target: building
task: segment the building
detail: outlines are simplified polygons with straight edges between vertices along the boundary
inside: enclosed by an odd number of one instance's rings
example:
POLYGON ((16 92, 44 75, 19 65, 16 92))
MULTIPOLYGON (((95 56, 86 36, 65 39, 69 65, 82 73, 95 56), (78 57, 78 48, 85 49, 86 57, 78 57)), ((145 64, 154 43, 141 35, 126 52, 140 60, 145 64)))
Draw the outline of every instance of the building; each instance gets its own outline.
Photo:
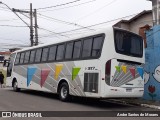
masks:
POLYGON ((115 27, 117 27, 125 29, 135 33, 139 34, 139 29, 144 26, 146 25, 153 26, 153 25, 152 10, 145 10, 135 16, 128 20, 122 20, 113 25, 115 27))
POLYGON ((6 51, 8 52, 0 52, 0 68, 4 67, 3 66, 3 60, 5 59, 9 59, 9 57, 11 53, 12 52, 6 51))
POLYGON ((8 52, 0 52, 0 57, 1 55, 0 59, 1 57, 0 66, 0 71, 3 73, 4 77, 4 85, 6 82, 6 77, 7 71, 6 73, 7 69, 6 67, 3 67, 3 63, 4 59, 9 59, 9 57, 11 53, 12 52, 6 51, 8 52))
POLYGON ((122 28, 135 33, 140 35, 144 40, 144 44, 145 48, 147 47, 146 38, 146 36, 145 31, 150 29, 153 25, 153 23, 152 10, 145 10, 140 13, 131 18, 132 19, 126 20, 122 20, 113 25, 115 27, 117 27, 122 28))

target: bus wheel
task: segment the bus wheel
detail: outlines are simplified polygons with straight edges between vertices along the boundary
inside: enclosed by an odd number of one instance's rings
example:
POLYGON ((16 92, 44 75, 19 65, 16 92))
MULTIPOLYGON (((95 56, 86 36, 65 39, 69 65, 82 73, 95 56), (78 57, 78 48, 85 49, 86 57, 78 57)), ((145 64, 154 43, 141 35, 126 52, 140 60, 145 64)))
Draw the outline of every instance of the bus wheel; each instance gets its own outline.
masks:
POLYGON ((18 84, 16 80, 13 84, 13 89, 15 92, 19 92, 20 90, 20 88, 18 88, 18 84))
POLYGON ((60 86, 59 92, 59 96, 60 100, 66 102, 64 101, 69 101, 70 97, 69 92, 69 87, 67 83, 65 82, 63 82, 60 86))

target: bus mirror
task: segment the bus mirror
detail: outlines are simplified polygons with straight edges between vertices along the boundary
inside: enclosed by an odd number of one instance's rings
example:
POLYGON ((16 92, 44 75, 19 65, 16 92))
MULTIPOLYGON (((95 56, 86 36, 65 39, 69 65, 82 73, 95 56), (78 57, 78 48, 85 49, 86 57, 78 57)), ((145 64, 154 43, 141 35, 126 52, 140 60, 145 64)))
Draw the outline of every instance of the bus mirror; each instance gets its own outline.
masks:
POLYGON ((9 65, 9 60, 4 60, 3 67, 8 67, 9 65))

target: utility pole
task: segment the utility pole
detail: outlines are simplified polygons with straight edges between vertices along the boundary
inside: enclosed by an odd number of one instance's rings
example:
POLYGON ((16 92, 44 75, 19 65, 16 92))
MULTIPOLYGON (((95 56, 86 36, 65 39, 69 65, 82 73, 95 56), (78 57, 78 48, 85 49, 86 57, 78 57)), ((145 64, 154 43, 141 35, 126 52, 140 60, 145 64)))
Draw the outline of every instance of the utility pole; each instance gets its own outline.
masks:
POLYGON ((34 9, 34 13, 35 21, 35 46, 38 45, 38 31, 37 18, 37 13, 36 9, 34 9))
MULTIPOLYGON (((13 9, 10 8, 5 4, 8 8, 16 14, 29 28, 30 30, 30 38, 31 46, 38 45, 38 32, 37 17, 37 12, 35 8, 33 13, 32 9, 32 3, 30 3, 30 11, 21 10, 12 8, 13 9), (30 15, 30 25, 28 25, 25 21, 20 18, 16 12, 27 13, 31 14, 30 15), (34 33, 33 26, 33 15, 34 13, 35 19, 35 27, 34 25, 35 29, 35 43, 34 41, 33 37, 34 39, 33 31, 34 33)), ((0 3, 1 5, 1 1, 0 3)))
POLYGON ((33 16, 32 7, 32 3, 30 3, 30 36, 31 46, 35 45, 34 44, 33 37, 33 16))

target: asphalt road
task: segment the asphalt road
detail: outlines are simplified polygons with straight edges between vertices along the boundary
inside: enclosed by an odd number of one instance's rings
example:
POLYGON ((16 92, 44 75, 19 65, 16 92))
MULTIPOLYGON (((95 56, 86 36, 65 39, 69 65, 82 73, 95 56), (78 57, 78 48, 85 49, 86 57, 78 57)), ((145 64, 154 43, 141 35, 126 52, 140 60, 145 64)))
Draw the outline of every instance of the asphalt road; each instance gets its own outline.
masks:
MULTIPOLYGON (((6 88, 2 89, 1 87, 0 92, 0 111, 77 111, 81 112, 86 111, 94 111, 93 114, 95 113, 109 111, 109 112, 114 111, 122 111, 120 112, 127 111, 133 112, 140 111, 157 111, 154 109, 137 106, 121 104, 122 103, 115 103, 111 101, 103 100, 99 101, 97 100, 74 97, 72 101, 70 102, 61 102, 58 98, 58 96, 54 94, 36 91, 23 90, 20 92, 15 92, 10 88, 6 88)), ((81 117, 54 117, 53 119, 60 120, 64 120, 69 119, 67 120, 77 119, 75 120, 84 119, 81 117)), ((86 119, 87 120, 93 119, 96 120, 106 120, 106 117, 96 117, 92 118, 91 116, 86 119)), ((118 117, 123 120, 134 119, 133 117, 128 118, 126 117, 118 117)), ((150 120, 149 118, 145 117, 144 116, 144 120, 150 120)), ((113 117, 108 117, 107 116, 107 120, 112 119, 113 117)), ((159 118, 156 117, 151 120, 155 120, 159 118)), ((52 118, 49 117, 45 119, 50 119, 52 118)), ((22 118, 25 119, 31 119, 31 118, 22 118)), ((38 118, 40 120, 45 118, 38 118)), ((143 117, 141 117, 141 120, 143 120, 143 117)), ((114 117, 114 118, 115 119, 117 119, 117 117, 114 117)), ((0 118, 0 120, 3 119, 5 119, 3 118, 0 118)), ((11 119, 9 118, 5 118, 6 119, 11 119)), ((33 118, 32 119, 36 119, 37 118, 33 118)), ((13 118, 16 119, 18 118, 13 118)))

